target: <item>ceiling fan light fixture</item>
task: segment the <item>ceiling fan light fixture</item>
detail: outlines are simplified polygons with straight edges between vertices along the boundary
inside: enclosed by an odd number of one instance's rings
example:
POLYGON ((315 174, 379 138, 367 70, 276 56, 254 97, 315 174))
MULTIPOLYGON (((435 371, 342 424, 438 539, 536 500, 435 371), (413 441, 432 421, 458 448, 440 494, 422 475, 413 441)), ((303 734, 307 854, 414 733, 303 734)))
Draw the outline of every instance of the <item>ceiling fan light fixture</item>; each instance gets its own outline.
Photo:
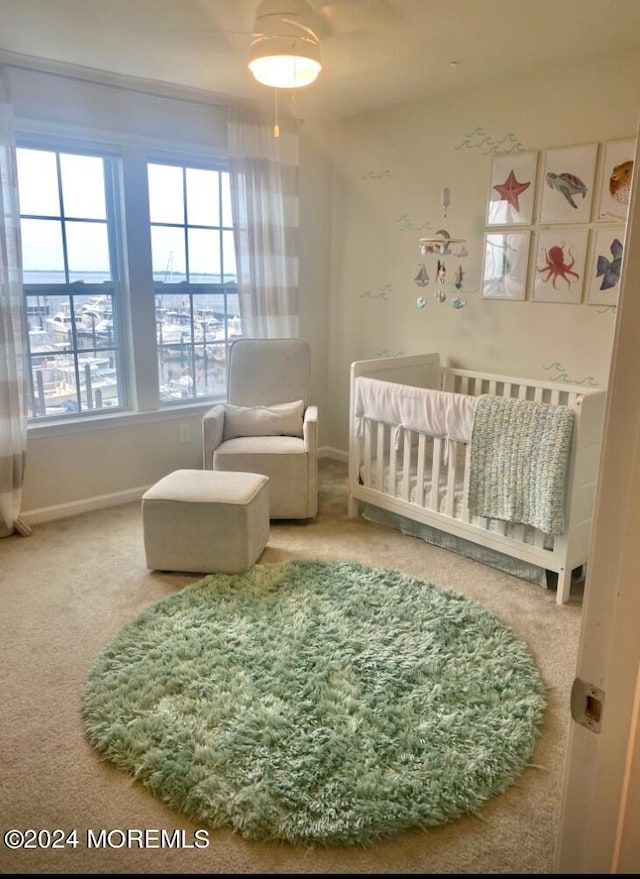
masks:
POLYGON ((314 27, 313 12, 306 0, 262 0, 258 8, 249 54, 249 68, 257 81, 274 88, 294 89, 313 83, 322 69, 318 36, 314 27))

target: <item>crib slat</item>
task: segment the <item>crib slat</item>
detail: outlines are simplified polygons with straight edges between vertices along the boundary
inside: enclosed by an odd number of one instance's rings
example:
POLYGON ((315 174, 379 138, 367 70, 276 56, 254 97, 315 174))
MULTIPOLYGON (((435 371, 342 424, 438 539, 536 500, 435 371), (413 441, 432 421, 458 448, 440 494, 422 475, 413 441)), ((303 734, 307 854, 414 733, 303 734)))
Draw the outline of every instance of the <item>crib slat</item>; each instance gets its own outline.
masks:
POLYGON ((503 520, 494 520, 492 526, 492 530, 501 535, 505 535, 506 531, 506 527, 507 523, 503 520))
POLYGON ((397 497, 397 449, 393 435, 393 429, 390 427, 389 452, 389 462, 388 491, 393 497, 397 497))
POLYGON ((444 505, 444 511, 446 515, 453 517, 455 510, 455 494, 457 463, 457 441, 451 439, 445 448, 447 452, 447 483, 445 500, 444 505))
POLYGON ((470 518, 468 506, 469 487, 471 466, 470 467, 471 453, 471 444, 467 443, 465 450, 463 482, 463 493, 462 506, 460 514, 460 518, 465 522, 469 522, 470 518))
POLYGON ((402 491, 401 495, 402 499, 408 501, 410 498, 410 476, 411 454, 411 431, 403 428, 403 464, 402 487, 402 491))
POLYGON ((436 437, 433 442, 433 449, 431 473, 431 488, 428 505, 431 510, 439 511, 439 491, 442 445, 442 438, 436 437))
POLYGON ((543 548, 545 540, 545 536, 543 532, 538 529, 533 529, 533 542, 536 547, 543 548))
POLYGON ((426 436, 420 432, 418 440, 417 459, 416 482, 416 492, 415 503, 421 507, 424 505, 424 492, 426 445, 426 436))
POLYGON ((382 491, 383 487, 384 471, 384 434, 385 426, 383 422, 377 422, 376 441, 376 460, 377 464, 376 471, 376 482, 375 486, 377 490, 382 491))
POLYGON ((363 455, 364 475, 365 484, 370 485, 371 483, 371 422, 369 419, 365 419, 364 426, 364 451, 363 455))

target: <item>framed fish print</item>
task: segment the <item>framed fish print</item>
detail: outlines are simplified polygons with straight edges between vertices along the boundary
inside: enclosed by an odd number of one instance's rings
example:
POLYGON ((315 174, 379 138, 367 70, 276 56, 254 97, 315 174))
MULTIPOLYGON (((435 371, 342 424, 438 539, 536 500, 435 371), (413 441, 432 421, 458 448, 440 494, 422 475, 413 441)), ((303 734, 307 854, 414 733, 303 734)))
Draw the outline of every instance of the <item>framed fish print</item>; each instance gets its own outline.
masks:
POLYGON ((575 223, 590 222, 591 216, 598 145, 596 143, 578 146, 545 151, 542 184, 543 188, 540 215, 540 223, 575 223))
POLYGON ((606 142, 602 148, 602 155, 597 220, 626 221, 631 189, 636 147, 635 139, 606 142))
POLYGON ((533 288, 533 300, 538 301, 579 304, 582 296, 588 237, 588 230, 570 230, 558 228, 538 233, 536 245, 536 261, 533 288))
POLYGON ((497 299, 523 300, 525 295, 531 232, 523 232, 497 231, 485 234, 482 292, 483 297, 497 299))
POLYGON ((614 229, 610 228, 596 230, 593 250, 591 255, 589 276, 587 280, 587 303, 598 305, 616 305, 618 296, 623 255, 625 230, 622 226, 614 229))
POLYGON ((538 155, 537 151, 526 153, 515 153, 494 158, 492 164, 486 220, 487 225, 531 224, 532 218, 535 183, 538 155))

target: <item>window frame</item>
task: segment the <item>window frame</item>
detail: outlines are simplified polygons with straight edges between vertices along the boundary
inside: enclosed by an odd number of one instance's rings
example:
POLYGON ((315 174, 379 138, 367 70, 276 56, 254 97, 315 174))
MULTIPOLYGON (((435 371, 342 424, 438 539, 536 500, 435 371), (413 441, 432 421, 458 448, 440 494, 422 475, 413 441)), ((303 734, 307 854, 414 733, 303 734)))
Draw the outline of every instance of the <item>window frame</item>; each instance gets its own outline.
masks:
POLYGON ((90 421, 107 413, 111 415, 125 411, 129 408, 128 358, 124 338, 122 314, 125 309, 123 305, 122 262, 122 214, 119 202, 118 155, 111 149, 99 144, 78 144, 71 139, 41 135, 17 133, 16 149, 55 153, 56 181, 59 213, 55 215, 20 212, 20 223, 23 219, 50 220, 59 223, 66 281, 60 282, 23 282, 23 304, 26 326, 30 327, 30 302, 35 297, 61 301, 68 300, 70 307, 70 345, 57 352, 53 347, 34 352, 31 347, 31 339, 27 337, 28 382, 29 404, 28 427, 56 424, 66 420, 77 422, 90 421), (48 414, 35 412, 37 396, 35 386, 38 382, 34 374, 34 361, 40 355, 67 354, 72 362, 70 369, 74 376, 76 404, 82 396, 80 359, 82 351, 92 351, 96 359, 102 359, 99 354, 110 352, 115 365, 118 405, 102 407, 93 405, 95 398, 87 383, 85 390, 87 401, 85 406, 75 411, 48 414), (100 158, 104 177, 105 219, 75 216, 64 209, 61 155, 100 158), (69 257, 66 225, 75 222, 97 222, 106 226, 110 279, 93 283, 70 279, 69 257), (78 297, 95 297, 104 295, 110 296, 112 305, 113 344, 103 348, 97 346, 89 347, 79 344, 76 317, 75 302, 78 297))
MULTIPOLYGON (((26 426, 31 433, 61 433, 119 424, 124 420, 137 422, 175 417, 177 410, 200 414, 226 397, 226 368, 229 346, 233 340, 226 335, 223 341, 225 356, 224 383, 210 396, 190 396, 168 401, 161 399, 157 341, 153 316, 155 312, 155 289, 150 238, 149 195, 147 168, 152 163, 173 164, 186 168, 201 168, 229 172, 228 158, 218 151, 214 154, 180 144, 167 149, 157 144, 131 141, 116 142, 113 138, 103 140, 91 134, 47 132, 40 127, 27 126, 16 131, 16 147, 99 157, 105 160, 104 167, 109 169, 109 187, 105 177, 105 196, 107 200, 109 255, 113 280, 93 290, 86 283, 81 291, 88 296, 107 291, 109 284, 113 285, 113 323, 119 327, 119 405, 70 413, 29 417, 26 426)), ((23 284, 23 299, 26 321, 28 296, 40 289, 39 285, 23 284)), ((237 279, 225 285, 225 298, 236 296, 239 315, 237 279)), ((33 383, 31 361, 29 357, 29 384, 33 383)), ((203 285, 192 285, 194 292, 199 293, 203 285)), ((71 291, 80 292, 79 286, 70 284, 71 291)))
POLYGON ((235 336, 230 333, 229 324, 233 317, 240 319, 237 269, 234 282, 225 281, 225 265, 223 236, 225 232, 234 232, 232 216, 228 225, 224 222, 222 174, 230 175, 228 160, 192 156, 154 151, 147 156, 147 166, 158 165, 178 168, 182 171, 183 222, 158 221, 149 216, 149 236, 154 227, 179 229, 183 233, 186 279, 173 283, 157 280, 151 265, 155 306, 160 296, 188 297, 189 325, 190 340, 160 346, 157 341, 159 378, 158 385, 158 405, 161 409, 179 406, 187 402, 193 403, 218 401, 226 396, 226 366, 228 362, 229 348, 235 336), (221 349, 224 367, 222 379, 216 392, 206 395, 187 393, 175 398, 163 398, 160 359, 159 355, 162 346, 168 352, 173 350, 177 353, 186 346, 188 350, 188 387, 193 387, 197 381, 198 363, 198 346, 195 319, 194 297, 222 297, 223 304, 222 337, 207 346, 206 335, 202 344, 206 372, 208 347, 221 349), (187 174, 188 170, 217 172, 220 176, 218 182, 218 209, 219 225, 189 222, 187 174), (189 232, 193 230, 216 230, 219 236, 220 282, 189 281, 189 232), (229 310, 229 302, 235 298, 237 306, 232 316, 229 310))

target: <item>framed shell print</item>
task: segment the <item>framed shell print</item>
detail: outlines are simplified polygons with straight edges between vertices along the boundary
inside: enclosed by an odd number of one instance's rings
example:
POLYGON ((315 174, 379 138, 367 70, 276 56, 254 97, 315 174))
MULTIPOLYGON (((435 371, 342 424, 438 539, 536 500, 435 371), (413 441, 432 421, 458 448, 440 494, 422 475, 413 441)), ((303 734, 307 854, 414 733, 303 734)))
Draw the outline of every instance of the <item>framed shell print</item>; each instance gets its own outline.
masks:
POLYGON ((566 303, 580 303, 582 296, 588 237, 588 230, 571 230, 557 228, 539 233, 537 237, 533 290, 533 300, 540 301, 566 303))
POLYGON ((540 214, 540 223, 574 223, 589 222, 591 218, 597 151, 597 143, 585 145, 549 150, 544 153, 544 166, 542 182, 542 196, 540 214))
POLYGON ((496 231, 487 233, 484 240, 484 255, 482 293, 484 298, 522 300, 525 296, 531 232, 496 231))
POLYGON ((636 148, 635 139, 606 142, 602 148, 602 155, 597 220, 626 221, 630 196, 636 148))
POLYGON ((624 226, 613 229, 609 228, 597 230, 594 237, 594 245, 591 256, 589 275, 587 281, 587 303, 598 305, 617 305, 624 248, 624 226))
POLYGON ((486 220, 487 225, 531 224, 532 218, 538 152, 516 153, 494 158, 492 164, 486 220))

